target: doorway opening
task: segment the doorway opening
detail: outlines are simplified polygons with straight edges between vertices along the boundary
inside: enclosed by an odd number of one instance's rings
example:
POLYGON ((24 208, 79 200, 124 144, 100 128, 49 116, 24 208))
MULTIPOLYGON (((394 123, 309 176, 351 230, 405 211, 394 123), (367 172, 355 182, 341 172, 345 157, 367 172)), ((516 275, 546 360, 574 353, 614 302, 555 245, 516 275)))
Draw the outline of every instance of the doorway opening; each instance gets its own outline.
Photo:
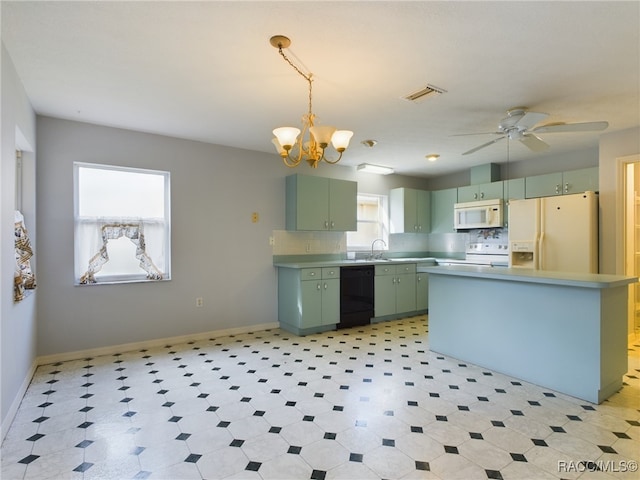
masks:
MULTIPOLYGON (((625 275, 640 277, 640 161, 624 163, 623 179, 624 191, 624 261, 625 275)), ((640 282, 630 285, 628 307, 629 333, 637 336, 640 331, 640 282)))

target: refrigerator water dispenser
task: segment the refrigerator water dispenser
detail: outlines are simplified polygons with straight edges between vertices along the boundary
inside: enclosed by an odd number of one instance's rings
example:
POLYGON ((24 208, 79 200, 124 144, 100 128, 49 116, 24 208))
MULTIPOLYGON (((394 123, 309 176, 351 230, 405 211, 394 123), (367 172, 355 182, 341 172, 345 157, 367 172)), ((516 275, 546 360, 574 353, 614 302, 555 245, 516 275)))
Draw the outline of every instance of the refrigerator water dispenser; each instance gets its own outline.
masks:
POLYGON ((534 269, 536 268, 535 259, 535 242, 531 241, 532 242, 511 242, 510 248, 509 268, 527 268, 534 269))

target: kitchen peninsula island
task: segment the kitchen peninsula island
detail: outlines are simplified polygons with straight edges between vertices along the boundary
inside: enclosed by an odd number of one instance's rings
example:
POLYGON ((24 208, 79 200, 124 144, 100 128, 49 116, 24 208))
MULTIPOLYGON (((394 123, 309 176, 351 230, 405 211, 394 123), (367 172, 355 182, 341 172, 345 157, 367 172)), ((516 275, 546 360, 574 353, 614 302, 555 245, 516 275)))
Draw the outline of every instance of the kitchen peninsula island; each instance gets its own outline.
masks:
POLYGON ((628 285, 636 281, 635 277, 598 274, 580 274, 522 269, 467 266, 440 266, 418 268, 429 275, 429 346, 430 350, 484 367, 563 393, 599 404, 622 387, 622 377, 627 371, 627 311, 628 285))

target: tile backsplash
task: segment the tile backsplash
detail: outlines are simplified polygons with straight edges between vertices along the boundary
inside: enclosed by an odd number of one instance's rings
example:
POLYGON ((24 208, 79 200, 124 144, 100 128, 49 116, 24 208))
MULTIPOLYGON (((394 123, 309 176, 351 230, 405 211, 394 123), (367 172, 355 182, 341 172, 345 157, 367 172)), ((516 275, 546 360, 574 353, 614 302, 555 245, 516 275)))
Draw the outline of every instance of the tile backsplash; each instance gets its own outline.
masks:
POLYGON ((334 254, 345 253, 347 250, 345 232, 302 232, 282 230, 276 230, 272 233, 274 240, 273 251, 273 255, 299 255, 334 254))
MULTIPOLYGON (((346 232, 301 232, 282 230, 274 230, 273 235, 274 243, 272 250, 274 256, 287 255, 346 254, 347 250, 346 232)), ((418 234, 408 233, 406 234, 390 234, 388 243, 389 253, 416 252, 432 252, 440 254, 464 254, 470 238, 470 233, 418 234)))

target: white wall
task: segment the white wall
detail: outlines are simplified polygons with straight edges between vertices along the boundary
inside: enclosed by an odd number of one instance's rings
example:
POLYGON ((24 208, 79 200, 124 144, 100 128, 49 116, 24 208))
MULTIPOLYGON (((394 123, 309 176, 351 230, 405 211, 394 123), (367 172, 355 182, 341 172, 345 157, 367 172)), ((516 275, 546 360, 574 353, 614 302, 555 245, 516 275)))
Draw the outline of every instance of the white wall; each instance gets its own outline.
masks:
MULTIPOLYGON (((32 246, 38 251, 35 235, 35 167, 34 163, 35 129, 35 115, 3 43, 1 49, 1 135, 0 196, 1 200, 0 221, 0 358, 2 439, 6 433, 31 376, 36 356, 36 305, 37 291, 15 305, 13 301, 13 276, 15 263, 14 234, 15 183, 15 154, 16 146, 26 150, 25 159, 28 167, 23 171, 23 211, 32 246)), ((31 265, 38 277, 38 267, 34 258, 31 265)))
POLYGON ((276 271, 272 265, 272 250, 268 241, 273 231, 285 229, 285 175, 302 173, 357 180, 361 191, 372 193, 387 193, 389 189, 402 184, 422 186, 423 180, 394 176, 386 177, 357 173, 354 168, 324 165, 313 171, 305 164, 295 169, 287 169, 276 154, 268 154, 46 117, 37 117, 38 165, 39 305, 38 354, 43 356, 230 328, 249 326, 277 321, 276 271), (73 183, 72 166, 74 161, 90 162, 171 171, 172 235, 172 281, 118 285, 73 286, 73 183), (204 297, 204 308, 195 308, 195 297, 204 297), (251 223, 251 212, 259 212, 259 223, 251 223))

